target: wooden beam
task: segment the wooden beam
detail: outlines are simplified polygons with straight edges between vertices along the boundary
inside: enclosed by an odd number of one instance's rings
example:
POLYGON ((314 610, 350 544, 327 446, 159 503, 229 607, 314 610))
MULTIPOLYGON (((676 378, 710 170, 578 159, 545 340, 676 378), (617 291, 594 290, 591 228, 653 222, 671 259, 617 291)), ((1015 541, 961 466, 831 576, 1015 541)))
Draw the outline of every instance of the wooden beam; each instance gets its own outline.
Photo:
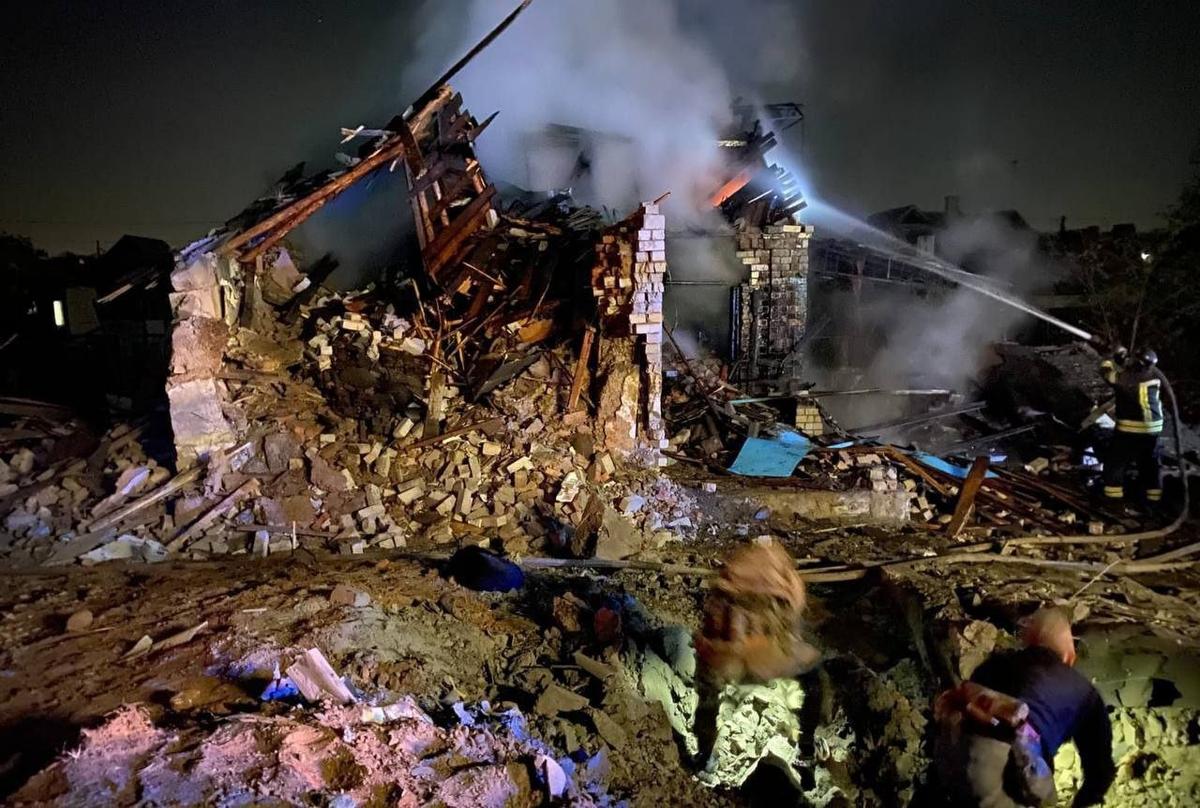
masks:
POLYGON ((202 476, 212 464, 234 456, 253 447, 253 442, 243 444, 230 450, 214 455, 209 461, 208 466, 197 466, 181 473, 157 489, 137 500, 105 516, 88 526, 89 531, 95 533, 117 524, 138 512, 182 489, 202 476))
POLYGON ((493 291, 493 284, 490 282, 479 282, 476 284, 472 301, 463 319, 468 322, 473 320, 480 316, 487 302, 493 291))
POLYGON ((959 495, 951 521, 947 525, 947 535, 952 538, 956 537, 961 531, 974 506, 975 499, 987 472, 990 461, 988 455, 982 455, 975 458, 961 487, 959 495))
POLYGON ((493 418, 451 430, 443 434, 421 440, 404 448, 409 450, 422 448, 438 444, 450 439, 464 435, 474 431, 481 431, 489 435, 503 427, 503 418, 493 418))
POLYGON ((260 484, 258 478, 252 478, 247 480, 227 496, 203 514, 188 526, 178 531, 174 538, 167 543, 167 549, 173 552, 177 551, 196 537, 220 518, 230 512, 239 505, 242 500, 251 496, 257 496, 260 490, 260 484))
MULTIPOLYGON (((406 156, 406 137, 398 135, 383 143, 378 150, 345 172, 309 194, 288 204, 267 218, 226 241, 220 248, 221 253, 227 255, 236 253, 243 245, 286 224, 291 229, 314 213, 326 202, 375 170, 396 159, 406 156)), ((412 118, 410 128, 414 138, 419 138, 430 122, 430 109, 424 109, 412 118)), ((439 87, 429 102, 435 108, 434 101, 448 99, 451 95, 449 88, 439 87)))
POLYGON ((903 452, 891 446, 880 447, 884 454, 904 466, 907 471, 923 480, 930 488, 944 498, 949 498, 949 488, 939 480, 921 464, 903 452))
POLYGON ((377 151, 342 174, 311 193, 287 205, 271 216, 227 241, 221 248, 221 254, 231 254, 252 240, 272 231, 299 216, 308 217, 329 199, 337 195, 368 174, 404 154, 404 143, 397 137, 386 143, 377 151))
POLYGON ((437 94, 451 79, 512 24, 515 20, 533 0, 522 0, 519 6, 513 11, 431 85, 417 100, 413 105, 414 110, 421 111, 425 105, 429 104, 437 94))
POLYGON ((442 186, 442 195, 436 202, 429 206, 426 215, 431 220, 438 217, 449 208, 452 203, 463 198, 463 192, 469 188, 474 192, 475 188, 472 173, 469 169, 467 172, 454 177, 442 186))
POLYGON ((588 375, 588 366, 591 350, 596 333, 596 328, 588 326, 583 335, 580 351, 573 376, 566 408, 567 413, 573 412, 578 405, 585 381, 588 375))
POLYGON ((449 227, 442 231, 425 249, 423 256, 427 272, 435 278, 439 270, 453 259, 454 255, 467 239, 482 225, 495 193, 495 187, 489 185, 487 189, 462 210, 449 227))

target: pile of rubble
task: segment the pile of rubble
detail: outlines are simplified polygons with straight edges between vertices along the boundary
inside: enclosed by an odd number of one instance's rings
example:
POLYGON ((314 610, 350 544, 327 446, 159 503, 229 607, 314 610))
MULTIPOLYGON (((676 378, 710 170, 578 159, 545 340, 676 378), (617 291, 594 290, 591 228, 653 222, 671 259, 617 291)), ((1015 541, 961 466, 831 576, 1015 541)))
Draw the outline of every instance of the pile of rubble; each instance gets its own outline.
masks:
MULTIPOLYGON (((560 408, 572 378, 565 370, 563 349, 540 352, 517 373, 491 391, 486 402, 468 403, 457 385, 442 386, 444 424, 428 439, 423 387, 426 345, 418 330, 371 293, 321 296, 294 324, 236 332, 227 345, 212 343, 224 361, 218 374, 238 412, 234 427, 251 438, 204 469, 203 478, 192 470, 175 476, 142 454, 134 432, 123 427, 106 435, 107 455, 96 486, 87 489, 77 481, 85 460, 57 470, 40 490, 34 452, 22 448, 2 467, 14 506, 4 522, 22 548, 48 548, 55 562, 73 553, 87 561, 116 556, 113 549, 91 557, 79 550, 120 526, 120 545, 154 548, 131 555, 154 561, 173 553, 196 557, 225 553, 267 554, 312 545, 354 554, 370 547, 423 549, 452 542, 489 543, 514 555, 550 550, 617 559, 686 535, 695 524, 688 495, 670 482, 597 446, 587 411, 563 414, 560 408)), ((175 357, 196 365, 195 352, 176 351, 175 357)))
POLYGON ((330 795, 332 805, 378 804, 468 806, 534 806, 565 799, 575 806, 603 806, 619 804, 604 791, 609 765, 603 750, 577 764, 528 735, 522 714, 516 708, 494 715, 487 704, 473 710, 460 706, 461 718, 455 725, 441 726, 410 698, 381 707, 356 708, 331 706, 317 712, 275 717, 250 715, 225 724, 200 743, 183 743, 192 733, 155 726, 144 707, 125 707, 99 727, 85 731, 83 744, 72 755, 32 779, 14 798, 19 802, 59 801, 75 805, 111 805, 137 794, 139 803, 149 805, 253 802, 265 797, 291 804, 304 804, 314 792, 330 795))
POLYGON ((503 206, 474 156, 473 142, 486 127, 461 108, 462 97, 440 84, 424 96, 409 116, 398 116, 381 130, 352 130, 348 137, 369 139, 347 169, 303 178, 290 171, 272 191, 221 227, 179 251, 171 278, 175 316, 167 391, 178 475, 166 480, 113 433, 101 477, 75 510, 61 509, 52 484, 37 498, 27 485, 36 475, 60 472, 18 461, 21 475, 5 503, 19 549, 33 549, 38 559, 70 560, 111 543, 151 542, 146 556, 272 553, 314 544, 349 553, 470 542, 521 555, 534 549, 618 559, 677 538, 694 524, 686 496, 652 476, 667 443, 661 409, 665 219, 654 202, 645 204, 624 220, 606 227, 597 214, 561 198, 503 206), (320 285, 326 261, 302 271, 283 239, 333 197, 378 168, 400 160, 405 165, 424 270, 387 291, 334 295, 320 285))
POLYGON ((666 418, 672 429, 668 456, 705 469, 709 474, 697 473, 696 479, 716 483, 739 471, 738 461, 751 438, 775 457, 794 453, 795 462, 778 473, 754 481, 778 489, 843 492, 864 491, 903 498, 903 511, 916 526, 946 534, 949 538, 1036 535, 1050 536, 1121 533, 1131 525, 1126 516, 1091 500, 1069 480, 1078 472, 1068 447, 1057 446, 1025 463, 995 459, 989 452, 967 453, 965 462, 831 428, 819 413, 819 400, 804 393, 750 397, 728 382, 729 373, 714 359, 688 360, 677 348, 665 391, 666 418), (791 425, 790 407, 794 407, 796 426, 791 425))

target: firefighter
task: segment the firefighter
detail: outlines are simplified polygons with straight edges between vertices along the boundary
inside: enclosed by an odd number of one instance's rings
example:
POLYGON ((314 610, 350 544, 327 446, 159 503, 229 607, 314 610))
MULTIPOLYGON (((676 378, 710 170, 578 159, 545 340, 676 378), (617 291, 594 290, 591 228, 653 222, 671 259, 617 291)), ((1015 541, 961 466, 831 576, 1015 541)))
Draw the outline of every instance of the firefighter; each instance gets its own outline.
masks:
POLYGON ((1133 358, 1128 358, 1121 348, 1113 358, 1102 363, 1101 369, 1106 381, 1115 389, 1116 428, 1104 468, 1104 497, 1110 501, 1122 501, 1125 497, 1124 479, 1128 469, 1134 466, 1138 475, 1138 484, 1150 505, 1161 502, 1162 492, 1158 448, 1158 442, 1163 426, 1163 376, 1156 366, 1158 360, 1155 351, 1148 350, 1133 358))
POLYGON ((1035 613, 1022 631, 1023 650, 995 652, 974 671, 970 680, 940 695, 933 706, 939 732, 935 751, 940 781, 949 803, 955 806, 986 806, 990 808, 1052 804, 1056 800, 1052 764, 1058 748, 1069 740, 1074 742, 1083 768, 1083 782, 1073 801, 1075 808, 1100 804, 1116 773, 1112 757, 1112 734, 1104 703, 1094 686, 1073 668, 1076 657, 1069 619, 1061 609, 1045 608, 1035 613))

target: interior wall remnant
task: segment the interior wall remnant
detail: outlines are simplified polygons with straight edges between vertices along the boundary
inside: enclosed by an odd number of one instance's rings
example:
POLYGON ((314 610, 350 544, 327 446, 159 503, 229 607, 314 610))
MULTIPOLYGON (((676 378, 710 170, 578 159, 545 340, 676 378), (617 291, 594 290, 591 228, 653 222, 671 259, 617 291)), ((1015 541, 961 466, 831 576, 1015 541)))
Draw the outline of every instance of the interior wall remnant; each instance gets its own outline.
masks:
POLYGON ((192 466, 206 453, 232 447, 237 439, 234 428, 227 416, 228 393, 219 377, 232 321, 237 317, 240 268, 231 259, 223 261, 207 248, 206 242, 200 242, 179 252, 171 277, 173 292, 169 295, 174 321, 171 339, 171 361, 166 385, 177 455, 177 465, 181 470, 192 466))
POLYGON ((795 426, 809 436, 821 436, 824 432, 824 421, 819 407, 815 404, 798 403, 796 409, 795 426))
POLYGON ((747 226, 737 234, 737 256, 749 269, 749 278, 740 287, 740 312, 737 359, 743 363, 749 379, 759 379, 765 374, 791 375, 799 361, 798 349, 807 329, 809 308, 808 298, 809 241, 813 233, 813 227, 799 224, 779 224, 760 227, 747 226))
POLYGON ((627 219, 607 229, 596 247, 596 258, 591 280, 600 320, 597 437, 607 449, 627 458, 657 464, 661 460, 659 452, 667 443, 661 408, 662 382, 663 296, 666 269, 665 220, 657 204, 646 203, 627 219))

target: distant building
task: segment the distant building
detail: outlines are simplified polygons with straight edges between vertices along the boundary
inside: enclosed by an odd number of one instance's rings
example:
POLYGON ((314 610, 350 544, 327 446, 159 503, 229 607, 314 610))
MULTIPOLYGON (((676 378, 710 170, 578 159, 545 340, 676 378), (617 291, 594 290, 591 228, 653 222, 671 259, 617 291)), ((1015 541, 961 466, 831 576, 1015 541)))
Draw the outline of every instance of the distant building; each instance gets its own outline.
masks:
POLYGON ((170 247, 161 240, 125 235, 100 257, 68 255, 40 259, 35 271, 22 274, 23 315, 13 336, 9 355, 12 384, 25 385, 23 392, 75 404, 91 411, 138 408, 162 396, 169 350, 169 273, 173 265, 170 247))

